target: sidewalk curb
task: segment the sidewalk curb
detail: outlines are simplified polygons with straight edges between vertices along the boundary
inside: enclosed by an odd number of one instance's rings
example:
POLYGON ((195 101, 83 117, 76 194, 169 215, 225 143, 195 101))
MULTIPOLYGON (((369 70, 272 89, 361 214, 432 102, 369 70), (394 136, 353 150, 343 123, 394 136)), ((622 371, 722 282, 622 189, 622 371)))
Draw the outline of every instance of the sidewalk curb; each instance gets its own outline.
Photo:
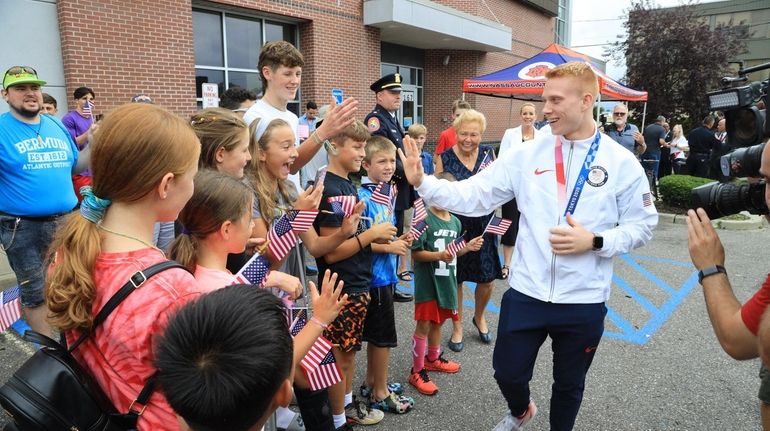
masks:
MULTIPOLYGON (((742 230, 751 230, 762 229, 770 227, 764 216, 749 215, 749 220, 712 220, 712 224, 716 229, 727 230, 733 230, 737 231, 742 230)), ((659 213, 659 223, 670 223, 682 225, 686 225, 686 221, 687 215, 681 214, 659 213)))

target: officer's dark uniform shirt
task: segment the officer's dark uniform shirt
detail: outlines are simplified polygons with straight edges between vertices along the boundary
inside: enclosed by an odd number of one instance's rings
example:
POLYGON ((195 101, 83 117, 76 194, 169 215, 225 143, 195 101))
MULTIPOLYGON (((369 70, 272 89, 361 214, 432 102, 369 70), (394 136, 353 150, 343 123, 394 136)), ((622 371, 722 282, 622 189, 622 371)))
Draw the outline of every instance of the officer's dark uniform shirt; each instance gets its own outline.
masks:
MULTIPOLYGON (((380 135, 390 140, 395 146, 403 151, 404 147, 402 141, 405 133, 395 116, 391 115, 387 110, 378 104, 371 113, 366 116, 365 123, 372 135, 380 135)), ((395 204, 395 211, 401 211, 412 207, 415 196, 414 188, 409 184, 404 172, 403 165, 398 155, 396 158, 396 169, 393 177, 393 181, 396 185, 398 193, 395 204)))

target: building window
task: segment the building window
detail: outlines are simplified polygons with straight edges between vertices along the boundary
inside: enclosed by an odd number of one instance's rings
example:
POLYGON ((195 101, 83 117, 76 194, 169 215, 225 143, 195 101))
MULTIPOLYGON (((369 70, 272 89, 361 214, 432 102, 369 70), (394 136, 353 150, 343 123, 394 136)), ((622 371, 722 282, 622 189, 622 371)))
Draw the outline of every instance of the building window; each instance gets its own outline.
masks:
MULTIPOLYGON (((297 25, 216 11, 200 9, 193 9, 193 24, 196 84, 196 93, 199 109, 202 105, 201 83, 214 83, 218 84, 220 94, 232 86, 239 86, 253 91, 259 95, 263 90, 257 65, 260 48, 269 41, 284 40, 297 46, 297 25)), ((299 115, 299 100, 289 102, 288 109, 299 115)))
POLYGON ((423 68, 386 63, 381 63, 381 77, 388 74, 399 73, 402 80, 402 95, 401 108, 397 114, 405 130, 410 125, 416 123, 423 123, 423 68))

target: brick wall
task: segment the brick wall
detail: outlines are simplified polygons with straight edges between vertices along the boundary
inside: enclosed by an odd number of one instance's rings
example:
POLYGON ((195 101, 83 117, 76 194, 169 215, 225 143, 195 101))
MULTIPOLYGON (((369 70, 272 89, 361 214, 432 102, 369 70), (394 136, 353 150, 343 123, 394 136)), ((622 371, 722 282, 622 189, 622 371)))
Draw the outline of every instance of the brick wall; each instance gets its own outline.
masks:
MULTIPOLYGON (((104 112, 127 101, 137 92, 145 92, 173 111, 186 115, 195 110, 195 83, 191 0, 59 0, 58 6, 67 93, 82 85, 91 86, 97 94, 97 112, 104 112)), ((303 101, 314 100, 320 105, 331 102, 331 88, 342 88, 346 96, 356 97, 360 101, 359 118, 363 117, 375 105, 374 96, 367 86, 380 77, 380 29, 363 26, 363 0, 211 0, 205 4, 233 12, 264 16, 275 16, 299 23, 299 47, 305 58, 301 90, 303 101)), ((452 100, 461 97, 463 79, 512 65, 540 51, 553 40, 553 20, 546 16, 513 0, 485 0, 490 9, 475 0, 436 0, 441 4, 503 24, 513 29, 511 52, 497 53, 451 50, 427 50, 425 59, 424 98, 424 121, 429 131, 429 141, 435 141, 446 126, 452 100), (447 67, 442 63, 446 54, 451 57, 447 67)), ((498 140, 508 125, 510 101, 468 94, 466 100, 487 115, 489 126, 484 140, 498 140)), ((513 106, 515 126, 520 102, 514 101, 513 106)))
POLYGON ((190 0, 154 0, 150 1, 96 0, 59 0, 57 3, 65 80, 67 89, 69 109, 74 109, 73 90, 80 86, 89 86, 97 93, 95 113, 102 113, 128 101, 134 95, 142 91, 150 95, 160 104, 180 113, 189 114, 195 109, 195 87, 191 6, 190 0))

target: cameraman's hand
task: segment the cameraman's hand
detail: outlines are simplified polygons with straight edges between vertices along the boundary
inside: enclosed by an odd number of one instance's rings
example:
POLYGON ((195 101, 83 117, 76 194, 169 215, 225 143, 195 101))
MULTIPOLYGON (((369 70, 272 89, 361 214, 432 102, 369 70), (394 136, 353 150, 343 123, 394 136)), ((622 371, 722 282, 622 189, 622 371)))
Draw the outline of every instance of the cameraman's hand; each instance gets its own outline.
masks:
POLYGON ((698 208, 697 211, 688 210, 687 227, 688 225, 688 245, 691 258, 693 263, 698 270, 714 265, 724 265, 725 258, 724 249, 720 240, 710 220, 702 208, 698 208))

